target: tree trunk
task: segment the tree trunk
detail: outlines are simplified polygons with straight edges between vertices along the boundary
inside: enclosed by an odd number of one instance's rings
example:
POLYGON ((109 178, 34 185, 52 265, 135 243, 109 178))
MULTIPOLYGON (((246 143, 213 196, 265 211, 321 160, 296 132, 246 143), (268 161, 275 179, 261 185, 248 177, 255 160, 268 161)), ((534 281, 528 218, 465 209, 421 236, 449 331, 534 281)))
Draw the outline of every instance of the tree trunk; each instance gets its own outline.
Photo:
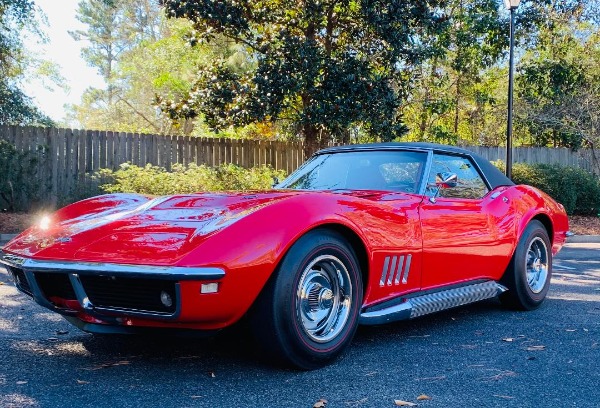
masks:
POLYGON ((303 124, 304 146, 304 159, 306 160, 311 157, 314 153, 320 149, 320 143, 318 139, 319 133, 317 128, 314 124, 308 123, 303 124))

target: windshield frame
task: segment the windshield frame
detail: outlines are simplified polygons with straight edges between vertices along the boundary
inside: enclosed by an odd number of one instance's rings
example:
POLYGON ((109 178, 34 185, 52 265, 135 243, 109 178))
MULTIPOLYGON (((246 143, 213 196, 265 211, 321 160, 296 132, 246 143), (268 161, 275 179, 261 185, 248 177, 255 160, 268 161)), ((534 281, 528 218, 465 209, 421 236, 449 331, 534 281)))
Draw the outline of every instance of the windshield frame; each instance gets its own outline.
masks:
POLYGON ((430 170, 433 153, 431 149, 402 147, 395 148, 378 149, 368 148, 362 148, 349 150, 331 151, 332 150, 318 152, 302 164, 299 168, 294 171, 283 180, 273 187, 275 189, 289 189, 305 191, 379 191, 391 193, 395 193, 424 195, 426 188, 427 180, 427 176, 430 170), (379 153, 402 152, 417 153, 424 154, 423 160, 416 184, 416 191, 410 192, 400 190, 372 188, 374 189, 353 188, 325 189, 305 189, 290 187, 290 185, 298 180, 302 174, 306 173, 306 168, 311 165, 322 156, 330 156, 344 154, 366 153, 368 152, 379 153))

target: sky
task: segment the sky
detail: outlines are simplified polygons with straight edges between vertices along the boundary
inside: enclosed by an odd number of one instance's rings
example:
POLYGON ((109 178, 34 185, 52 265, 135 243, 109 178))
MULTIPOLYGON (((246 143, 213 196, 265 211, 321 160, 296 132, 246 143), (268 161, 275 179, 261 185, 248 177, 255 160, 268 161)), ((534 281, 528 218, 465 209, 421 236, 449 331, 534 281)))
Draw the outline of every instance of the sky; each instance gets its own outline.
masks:
POLYGON ((51 118, 56 121, 61 121, 65 115, 64 104, 80 103, 82 93, 89 87, 104 88, 104 82, 95 69, 89 66, 81 57, 81 47, 85 45, 85 41, 75 41, 68 33, 68 31, 86 28, 75 17, 78 0, 35 0, 36 5, 41 8, 48 18, 48 26, 43 28, 49 40, 47 44, 39 44, 31 38, 25 38, 25 44, 28 50, 32 50, 41 58, 55 62, 59 65, 59 70, 69 88, 66 92, 60 88, 48 89, 39 79, 33 78, 24 84, 24 92, 34 99, 38 107, 51 118))

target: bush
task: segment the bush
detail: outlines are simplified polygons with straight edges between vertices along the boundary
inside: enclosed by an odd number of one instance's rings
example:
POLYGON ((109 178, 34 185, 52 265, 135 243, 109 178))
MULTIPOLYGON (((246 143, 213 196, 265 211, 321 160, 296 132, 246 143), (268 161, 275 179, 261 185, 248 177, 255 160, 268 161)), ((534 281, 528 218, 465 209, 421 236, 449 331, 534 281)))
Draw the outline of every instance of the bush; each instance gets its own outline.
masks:
MULTIPOLYGON (((597 176, 582 169, 552 164, 533 164, 517 163, 513 165, 512 177, 514 182, 518 184, 527 184, 538 188, 548 194, 563 205, 569 215, 575 214, 586 215, 598 215, 600 208, 600 180, 597 176)), ((504 162, 498 161, 492 163, 502 170, 504 169, 504 162)))
POLYGON ((111 181, 101 186, 102 190, 109 193, 120 192, 131 192, 154 195, 165 195, 183 193, 191 193, 205 191, 268 189, 273 185, 273 177, 282 178, 286 175, 283 170, 275 170, 267 166, 263 166, 247 169, 231 164, 222 165, 214 168, 202 165, 191 164, 187 167, 179 164, 173 165, 172 171, 168 172, 165 168, 149 165, 142 167, 126 163, 121 165, 120 169, 114 172, 104 169, 99 172, 98 176, 111 181))
POLYGON ((37 180, 37 166, 38 160, 36 156, 28 151, 22 152, 18 151, 13 144, 0 139, 0 208, 10 211, 20 211, 29 209, 31 202, 39 199, 39 183, 37 180))

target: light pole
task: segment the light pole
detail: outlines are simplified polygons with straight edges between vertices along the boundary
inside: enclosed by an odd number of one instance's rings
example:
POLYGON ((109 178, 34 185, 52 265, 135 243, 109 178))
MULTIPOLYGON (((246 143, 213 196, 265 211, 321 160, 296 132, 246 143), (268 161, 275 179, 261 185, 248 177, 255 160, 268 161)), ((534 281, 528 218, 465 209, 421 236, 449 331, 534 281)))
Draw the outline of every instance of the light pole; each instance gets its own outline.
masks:
POLYGON ((506 150, 506 176, 510 179, 512 176, 512 133, 513 111, 513 82, 514 60, 514 29, 515 23, 514 18, 515 12, 520 3, 520 0, 504 0, 505 6, 510 12, 510 40, 509 63, 509 76, 508 99, 508 110, 506 150))

